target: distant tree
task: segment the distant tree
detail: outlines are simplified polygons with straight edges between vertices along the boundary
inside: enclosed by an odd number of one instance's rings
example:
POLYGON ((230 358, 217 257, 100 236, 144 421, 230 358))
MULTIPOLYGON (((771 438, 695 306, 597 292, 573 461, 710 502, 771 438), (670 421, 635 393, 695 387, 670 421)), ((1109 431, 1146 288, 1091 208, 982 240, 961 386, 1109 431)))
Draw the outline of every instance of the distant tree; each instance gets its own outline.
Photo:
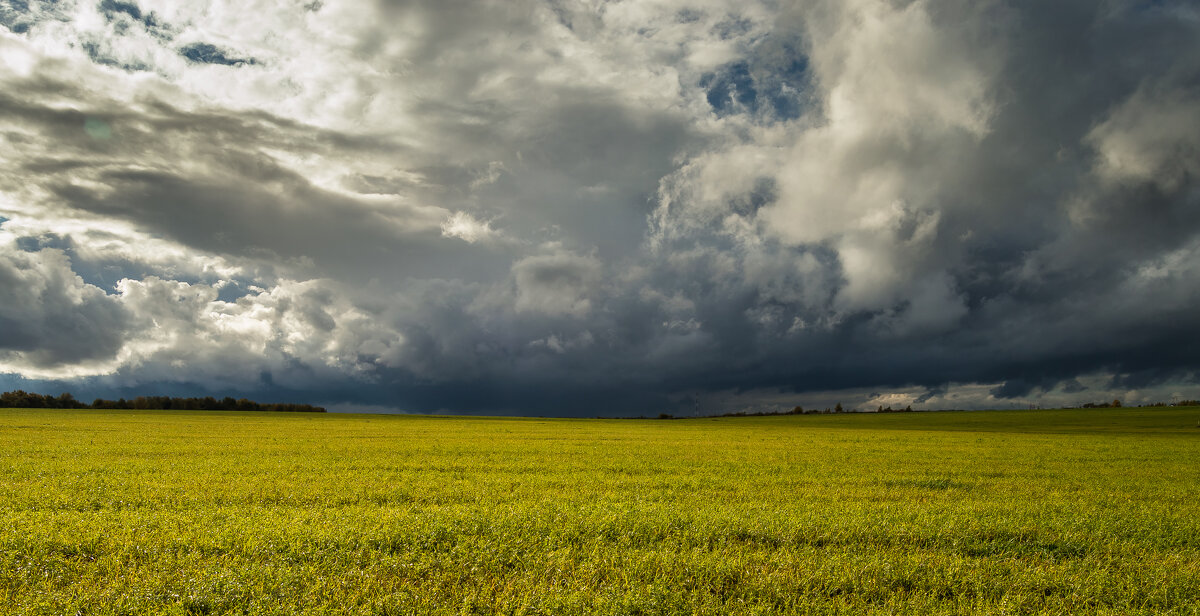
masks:
POLYGON ((845 411, 840 403, 840 402, 835 405, 834 410, 835 413, 841 413, 845 411))
POLYGON ((46 404, 45 400, 40 394, 26 392, 22 390, 16 390, 11 392, 7 392, 0 397, 0 405, 7 407, 18 408, 45 408, 46 404))
POLYGON ((1113 408, 1121 408, 1122 404, 1120 400, 1118 399, 1114 399, 1111 404, 1112 409, 1113 408))

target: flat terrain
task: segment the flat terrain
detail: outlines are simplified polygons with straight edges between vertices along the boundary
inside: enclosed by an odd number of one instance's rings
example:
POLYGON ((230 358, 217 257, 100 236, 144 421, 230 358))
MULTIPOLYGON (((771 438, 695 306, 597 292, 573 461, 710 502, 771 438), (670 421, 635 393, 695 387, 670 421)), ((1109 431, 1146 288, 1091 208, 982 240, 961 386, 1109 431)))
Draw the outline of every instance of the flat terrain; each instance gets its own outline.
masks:
POLYGON ((1200 408, 1156 408, 701 419, 671 421, 503 419, 280 413, 0 410, 0 613, 30 614, 1200 614, 1200 408))

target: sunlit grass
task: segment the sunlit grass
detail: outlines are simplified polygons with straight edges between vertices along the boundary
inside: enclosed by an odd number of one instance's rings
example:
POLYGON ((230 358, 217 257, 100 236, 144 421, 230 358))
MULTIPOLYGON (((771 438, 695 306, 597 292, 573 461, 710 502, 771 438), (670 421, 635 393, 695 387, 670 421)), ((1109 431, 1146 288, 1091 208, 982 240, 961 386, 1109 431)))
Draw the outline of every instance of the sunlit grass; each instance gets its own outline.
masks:
POLYGON ((766 417, 666 421, 494 419, 206 412, 0 410, 0 605, 4 614, 411 614, 1001 614, 1200 614, 1200 408, 766 417))

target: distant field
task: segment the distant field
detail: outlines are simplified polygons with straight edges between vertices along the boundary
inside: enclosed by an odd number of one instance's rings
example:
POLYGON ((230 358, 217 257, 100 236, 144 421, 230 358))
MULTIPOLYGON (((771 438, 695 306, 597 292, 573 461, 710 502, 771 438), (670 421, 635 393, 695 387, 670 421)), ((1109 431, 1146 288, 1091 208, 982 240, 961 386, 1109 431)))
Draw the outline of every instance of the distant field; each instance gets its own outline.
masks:
POLYGON ((0 410, 0 614, 1200 614, 1200 407, 765 417, 662 421, 438 418, 406 416, 208 412, 0 410))

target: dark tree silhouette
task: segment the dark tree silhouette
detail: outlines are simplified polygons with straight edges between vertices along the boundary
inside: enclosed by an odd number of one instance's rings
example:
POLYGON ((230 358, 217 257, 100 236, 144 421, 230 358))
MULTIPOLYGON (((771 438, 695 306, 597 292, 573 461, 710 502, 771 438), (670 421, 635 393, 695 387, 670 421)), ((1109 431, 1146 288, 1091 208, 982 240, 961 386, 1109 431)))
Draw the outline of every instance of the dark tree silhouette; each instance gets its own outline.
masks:
POLYGON ((0 394, 0 408, 100 409, 181 410, 228 410, 251 411, 308 412, 326 412, 325 408, 306 404, 278 403, 260 403, 243 398, 239 400, 227 397, 220 401, 211 396, 200 398, 182 398, 163 396, 140 396, 131 401, 121 398, 115 401, 97 398, 90 404, 78 401, 72 394, 64 392, 57 397, 16 390, 0 394))

